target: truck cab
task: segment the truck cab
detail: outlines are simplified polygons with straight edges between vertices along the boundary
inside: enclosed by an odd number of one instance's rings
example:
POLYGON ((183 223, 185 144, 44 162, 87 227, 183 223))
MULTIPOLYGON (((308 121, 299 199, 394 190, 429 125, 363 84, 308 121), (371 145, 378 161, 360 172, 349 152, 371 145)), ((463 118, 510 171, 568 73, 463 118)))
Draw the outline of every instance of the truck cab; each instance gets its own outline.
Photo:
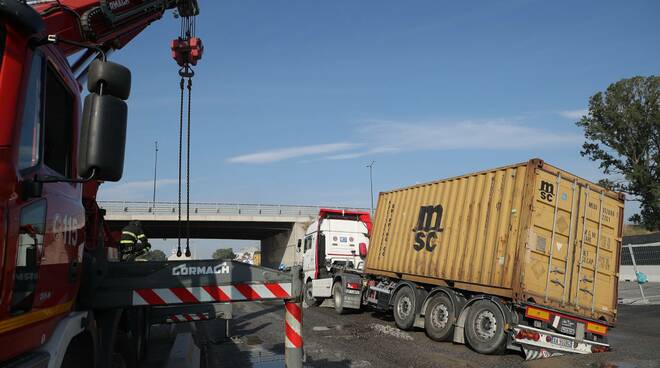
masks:
MULTIPOLYGON (((346 290, 359 290, 361 283, 360 275, 364 268, 372 222, 368 212, 330 209, 321 209, 317 218, 306 230, 304 238, 300 240, 300 246, 305 284, 305 299, 308 306, 321 304, 325 298, 331 297, 338 293, 346 294, 346 290), (345 281, 351 274, 357 276, 355 280, 348 285, 345 281)), ((359 308, 359 299, 356 307, 359 308)), ((339 303, 335 299, 335 304, 339 303)))

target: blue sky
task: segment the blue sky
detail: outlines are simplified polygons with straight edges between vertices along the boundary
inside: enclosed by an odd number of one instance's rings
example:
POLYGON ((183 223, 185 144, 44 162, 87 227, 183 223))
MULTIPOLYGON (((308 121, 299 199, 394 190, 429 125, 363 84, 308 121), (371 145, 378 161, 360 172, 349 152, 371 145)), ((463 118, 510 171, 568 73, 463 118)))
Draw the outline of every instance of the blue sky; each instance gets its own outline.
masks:
MULTIPOLYGON (((202 12, 197 21, 197 32, 207 47, 194 78, 191 181, 192 201, 326 205, 369 207, 369 175, 365 165, 374 159, 374 191, 379 191, 503 165, 538 157, 586 178, 596 180, 602 177, 596 165, 579 155, 582 133, 574 124, 587 107, 588 97, 625 77, 658 74, 660 55, 660 1, 617 2, 613 1, 552 2, 532 1, 491 1, 454 3, 438 1, 281 1, 200 1, 202 12)), ((169 53, 169 41, 178 34, 179 25, 170 12, 111 58, 132 68, 133 88, 129 104, 129 127, 124 182, 104 185, 100 193, 101 199, 150 200, 153 175, 153 141, 160 141, 157 200, 176 200, 178 124, 178 70, 169 53)))

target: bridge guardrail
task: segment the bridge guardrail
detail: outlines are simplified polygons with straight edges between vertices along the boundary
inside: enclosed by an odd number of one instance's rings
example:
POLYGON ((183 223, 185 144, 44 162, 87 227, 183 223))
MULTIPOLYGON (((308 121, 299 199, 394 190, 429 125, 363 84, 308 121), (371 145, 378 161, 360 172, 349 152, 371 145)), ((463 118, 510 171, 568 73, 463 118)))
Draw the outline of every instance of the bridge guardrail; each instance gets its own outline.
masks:
MULTIPOLYGON (((343 207, 323 206, 276 205, 264 204, 241 204, 196 202, 197 203, 190 203, 190 215, 218 215, 257 216, 261 215, 266 216, 316 216, 321 208, 328 208, 350 210, 369 211, 369 209, 343 207)), ((178 202, 158 202, 134 201, 98 201, 99 206, 107 211, 108 214, 131 214, 178 215, 178 202)), ((182 203, 181 210, 182 216, 186 215, 186 208, 185 203, 182 203)))

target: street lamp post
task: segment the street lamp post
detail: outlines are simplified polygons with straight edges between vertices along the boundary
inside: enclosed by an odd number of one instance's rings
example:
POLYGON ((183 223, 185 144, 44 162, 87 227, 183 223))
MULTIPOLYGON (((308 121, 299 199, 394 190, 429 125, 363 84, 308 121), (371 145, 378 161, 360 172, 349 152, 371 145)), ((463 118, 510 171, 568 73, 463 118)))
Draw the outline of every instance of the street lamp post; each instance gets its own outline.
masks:
POLYGON ((372 171, 375 161, 370 161, 372 162, 368 165, 365 166, 369 168, 370 186, 370 188, 371 212, 372 217, 374 213, 373 206, 373 186, 372 171))
POLYGON ((153 191, 152 206, 155 212, 156 187, 157 171, 158 147, 158 141, 155 141, 155 155, 154 170, 153 191))

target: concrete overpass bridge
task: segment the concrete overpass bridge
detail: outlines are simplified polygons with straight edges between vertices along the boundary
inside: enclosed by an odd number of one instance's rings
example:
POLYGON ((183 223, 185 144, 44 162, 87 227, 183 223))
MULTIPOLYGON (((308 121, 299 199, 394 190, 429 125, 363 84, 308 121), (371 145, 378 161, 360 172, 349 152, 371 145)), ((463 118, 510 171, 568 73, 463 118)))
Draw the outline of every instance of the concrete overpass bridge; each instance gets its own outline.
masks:
MULTIPOLYGON (((265 266, 276 267, 281 264, 291 265, 296 261, 295 252, 297 240, 303 237, 306 228, 318 214, 321 206, 313 206, 210 203, 190 203, 190 237, 198 239, 240 239, 261 241, 262 262, 265 266)), ((140 220, 147 235, 151 238, 176 239, 178 235, 178 203, 170 202, 103 201, 99 201, 100 207, 106 210, 106 220, 112 230, 121 230, 130 220, 140 220)), ((186 216, 186 206, 182 203, 181 214, 184 221, 186 216)), ((185 237, 185 222, 182 227, 182 237, 185 237)), ((331 207, 339 209, 356 210, 352 208, 331 207)))

